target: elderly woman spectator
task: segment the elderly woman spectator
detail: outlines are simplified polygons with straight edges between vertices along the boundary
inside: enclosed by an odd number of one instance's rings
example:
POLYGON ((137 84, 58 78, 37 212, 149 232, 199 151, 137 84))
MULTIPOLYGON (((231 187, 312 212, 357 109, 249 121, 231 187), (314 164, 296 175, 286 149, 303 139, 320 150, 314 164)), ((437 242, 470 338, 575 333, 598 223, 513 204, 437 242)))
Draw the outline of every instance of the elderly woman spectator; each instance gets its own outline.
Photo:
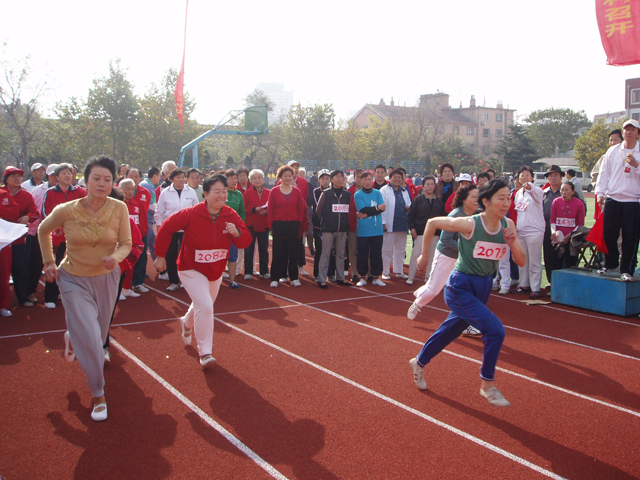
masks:
POLYGON ((454 178, 455 171, 453 165, 450 163, 444 163, 439 166, 439 169, 441 179, 437 184, 435 190, 435 195, 439 198, 446 204, 449 197, 455 194, 459 187, 458 183, 454 178))
POLYGON ((157 235, 156 242, 156 267, 160 270, 165 268, 165 256, 174 235, 179 231, 184 231, 178 262, 179 276, 192 301, 186 314, 180 320, 183 342, 187 345, 191 344, 192 333, 195 333, 200 363, 203 368, 209 368, 215 364, 215 360, 212 356, 212 347, 214 324, 214 304, 217 297, 230 247, 243 248, 247 247, 251 240, 251 235, 238 214, 230 207, 225 204, 227 200, 227 179, 222 175, 216 175, 206 178, 203 184, 204 201, 191 208, 183 209, 164 222, 157 235))
POLYGON ((561 197, 554 200, 552 205, 550 223, 552 241, 556 244, 557 248, 558 254, 563 259, 563 269, 577 265, 578 259, 577 255, 571 255, 569 245, 571 233, 584 225, 585 215, 585 209, 584 202, 575 196, 575 185, 570 181, 564 181, 560 189, 561 197))
MULTIPOLYGON (((181 210, 195 205, 199 203, 197 196, 194 190, 185 184, 186 180, 186 176, 184 170, 180 169, 173 169, 169 175, 171 185, 162 191, 158 203, 154 217, 155 223, 155 228, 159 229, 163 222, 181 210)), ((174 233, 170 244, 166 253, 166 261, 168 277, 170 284, 167 291, 176 291, 179 287, 180 281, 177 268, 177 260, 183 235, 182 230, 174 233)))
POLYGON ((380 189, 386 209, 382 214, 384 234, 382 253, 383 257, 383 280, 390 280, 391 261, 393 258, 393 269, 397 278, 408 279, 407 275, 403 273, 408 227, 407 214, 410 208, 411 202, 409 193, 401 185, 404 179, 403 172, 399 169, 393 169, 390 175, 390 183, 380 189))
MULTIPOLYGON (((25 172, 15 167, 10 166, 5 169, 3 182, 4 186, 2 189, 10 194, 14 201, 20 207, 20 217, 17 222, 26 225, 35 221, 39 218, 39 213, 34 202, 31 194, 22 187, 22 179, 25 172)), ((20 304, 26 307, 31 307, 33 304, 29 297, 28 286, 28 262, 29 252, 26 242, 27 235, 25 235, 12 243, 12 263, 11 272, 14 284, 14 292, 20 304)))
MULTIPOLYGON (((410 285, 414 282, 417 269, 417 259, 422 254, 423 236, 426 225, 429 219, 439 216, 446 216, 445 208, 441 200, 434 195, 435 185, 435 179, 431 176, 425 177, 422 193, 415 198, 412 202, 407 216, 409 229, 413 240, 413 247, 409 267, 409 274, 406 283, 410 285)), ((429 260, 425 272, 425 281, 428 280, 435 251, 440 235, 440 231, 436 231, 435 235, 428 241, 429 249, 429 260)))
MULTIPOLYGON (((134 226, 132 229, 132 243, 134 238, 142 237, 139 227, 142 216, 146 216, 138 201, 134 198, 136 184, 130 177, 120 180, 119 187, 123 195, 123 200, 127 206, 130 219, 134 226)), ((121 272, 124 276, 122 287, 122 293, 121 300, 126 299, 123 297, 139 297, 140 294, 132 290, 133 274, 133 266, 137 263, 133 260, 133 265, 128 260, 121 265, 121 272)), ((138 259, 139 255, 135 258, 138 259)))
POLYGON ((278 282, 286 282, 287 272, 292 286, 301 287, 297 262, 302 232, 306 232, 308 225, 308 217, 305 197, 295 185, 294 170, 290 165, 283 165, 278 170, 276 176, 281 183, 270 191, 267 210, 268 214, 268 221, 272 228, 272 240, 273 250, 271 268, 271 287, 278 287, 278 282))
MULTIPOLYGON (((228 196, 225 204, 235 210, 240 216, 243 221, 245 220, 245 211, 243 195, 236 187, 238 178, 237 172, 233 169, 228 169, 225 173, 227 180, 227 192, 228 196)), ((239 250, 233 245, 231 244, 228 264, 230 287, 236 289, 240 288, 240 285, 235 282, 235 278, 238 272, 237 269, 237 264, 239 257, 239 250)), ((240 263, 243 261, 240 257, 240 263)))
POLYGON ((131 250, 131 235, 128 211, 124 204, 109 197, 116 172, 115 163, 108 156, 91 158, 83 172, 88 192, 86 197, 57 206, 40 225, 39 234, 45 267, 45 277, 48 282, 57 281, 60 288, 68 330, 65 334, 65 356, 70 360, 75 355, 86 376, 88 385, 93 395, 93 410, 90 417, 98 422, 107 418, 107 408, 104 392, 104 379, 103 370, 105 358, 103 345, 107 338, 110 319, 117 295, 120 272, 118 264, 128 256, 131 250), (67 243, 66 256, 58 268, 53 254, 51 234, 58 228, 64 228, 67 243), (73 353, 70 352, 70 341, 73 346, 73 353))
POLYGON ((252 185, 249 177, 250 173, 249 169, 243 166, 236 170, 238 177, 236 188, 244 195, 245 192, 252 187, 252 185))
POLYGON ((251 280, 253 272, 253 261, 256 242, 258 246, 259 266, 259 274, 261 278, 270 279, 268 271, 269 266, 268 262, 269 258, 268 244, 269 240, 269 226, 266 206, 268 201, 270 190, 264 187, 264 173, 259 169, 252 169, 248 176, 251 186, 245 191, 243 195, 246 219, 245 223, 252 236, 252 240, 250 245, 245 250, 244 280, 251 280))
MULTIPOLYGON (((0 316, 5 317, 11 316, 12 312, 8 309, 10 297, 10 282, 12 263, 12 244, 0 249, 0 316)), ((8 222, 17 223, 20 219, 20 208, 17 203, 13 200, 12 196, 8 191, 0 189, 0 219, 8 222)))

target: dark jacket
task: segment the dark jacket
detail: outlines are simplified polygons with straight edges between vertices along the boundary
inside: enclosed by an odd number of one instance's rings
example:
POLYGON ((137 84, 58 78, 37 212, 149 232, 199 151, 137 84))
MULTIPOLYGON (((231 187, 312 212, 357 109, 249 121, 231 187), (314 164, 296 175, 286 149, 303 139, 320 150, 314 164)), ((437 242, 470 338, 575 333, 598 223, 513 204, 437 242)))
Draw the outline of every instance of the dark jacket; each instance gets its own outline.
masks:
MULTIPOLYGON (((445 181, 441 180, 436 184, 435 188, 434 193, 439 199, 443 200, 443 192, 444 182, 445 181)), ((452 182, 452 186, 451 195, 455 195, 455 194, 459 187, 459 183, 457 181, 453 180, 452 182)))
MULTIPOLYGON (((427 198, 424 194, 419 194, 412 202, 407 216, 408 226, 410 230, 415 229, 418 235, 423 235, 425 230, 426 224, 430 218, 441 216, 446 216, 445 207, 441 199, 436 196, 432 199, 427 198)), ((437 230, 435 235, 439 236, 441 231, 437 230)))
POLYGON ((344 189, 335 190, 333 187, 323 191, 318 202, 316 216, 320 218, 321 222, 321 231, 326 232, 349 232, 349 211, 350 207, 351 193, 344 189))

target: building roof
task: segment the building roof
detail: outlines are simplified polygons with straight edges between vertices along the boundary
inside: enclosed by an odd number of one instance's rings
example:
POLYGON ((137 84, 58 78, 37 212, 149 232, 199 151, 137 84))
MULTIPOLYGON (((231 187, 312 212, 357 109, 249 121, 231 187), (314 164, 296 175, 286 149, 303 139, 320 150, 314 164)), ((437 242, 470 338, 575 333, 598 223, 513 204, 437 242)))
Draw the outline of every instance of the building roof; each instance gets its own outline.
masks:
MULTIPOLYGON (((418 111, 418 107, 408 107, 391 105, 365 104, 352 118, 358 117, 364 109, 368 109, 383 120, 388 118, 393 120, 404 121, 410 120, 418 111)), ((445 108, 440 111, 440 114, 433 114, 434 117, 439 116, 445 123, 452 124, 466 124, 475 125, 474 121, 455 109, 449 108, 445 108)))

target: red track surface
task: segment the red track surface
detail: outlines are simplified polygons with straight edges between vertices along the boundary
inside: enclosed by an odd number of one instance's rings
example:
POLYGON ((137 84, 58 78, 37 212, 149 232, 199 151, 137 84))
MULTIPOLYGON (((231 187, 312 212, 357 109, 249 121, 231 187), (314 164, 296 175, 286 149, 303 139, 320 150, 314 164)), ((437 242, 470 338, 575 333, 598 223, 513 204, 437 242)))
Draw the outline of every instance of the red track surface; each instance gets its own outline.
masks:
POLYGON ((176 478, 256 479, 273 477, 309 479, 518 478, 626 479, 640 477, 640 319, 622 318, 559 306, 524 306, 519 295, 492 296, 489 305, 506 326, 507 335, 498 364, 497 384, 513 407, 504 410, 492 407, 478 395, 482 341, 461 337, 424 369, 429 389, 424 393, 415 388, 408 362, 448 313, 441 295, 412 322, 405 317, 413 288, 396 279, 385 287, 350 288, 333 286, 324 292, 304 277, 302 289, 284 285, 272 290, 265 279, 245 282, 240 290, 230 290, 224 282, 216 304, 214 351, 218 364, 208 372, 201 369, 194 346, 182 345, 178 320, 189 301, 186 291, 165 292, 166 282, 148 280, 154 291, 120 303, 112 329, 112 362, 105 367, 109 419, 99 424, 89 419, 91 398, 78 363, 68 364, 63 358, 64 309, 45 310, 41 303, 31 309, 13 307, 14 317, 0 319, 0 479, 145 479, 176 478))

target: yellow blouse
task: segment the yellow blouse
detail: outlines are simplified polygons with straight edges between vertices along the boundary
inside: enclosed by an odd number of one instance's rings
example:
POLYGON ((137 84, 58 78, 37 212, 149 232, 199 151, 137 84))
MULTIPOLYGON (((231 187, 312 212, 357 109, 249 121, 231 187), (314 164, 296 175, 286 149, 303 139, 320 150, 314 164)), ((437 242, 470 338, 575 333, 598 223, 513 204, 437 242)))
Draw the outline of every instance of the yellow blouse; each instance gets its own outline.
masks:
POLYGON ((57 206, 42 222, 38 229, 38 234, 44 262, 50 262, 56 260, 53 254, 51 233, 60 227, 64 228, 66 239, 66 255, 60 266, 64 270, 73 275, 83 277, 93 277, 110 273, 104 266, 102 258, 106 256, 112 256, 118 265, 130 254, 132 243, 129 216, 125 203, 112 198, 107 198, 104 205, 94 214, 90 214, 80 203, 83 199, 74 200, 57 206))

